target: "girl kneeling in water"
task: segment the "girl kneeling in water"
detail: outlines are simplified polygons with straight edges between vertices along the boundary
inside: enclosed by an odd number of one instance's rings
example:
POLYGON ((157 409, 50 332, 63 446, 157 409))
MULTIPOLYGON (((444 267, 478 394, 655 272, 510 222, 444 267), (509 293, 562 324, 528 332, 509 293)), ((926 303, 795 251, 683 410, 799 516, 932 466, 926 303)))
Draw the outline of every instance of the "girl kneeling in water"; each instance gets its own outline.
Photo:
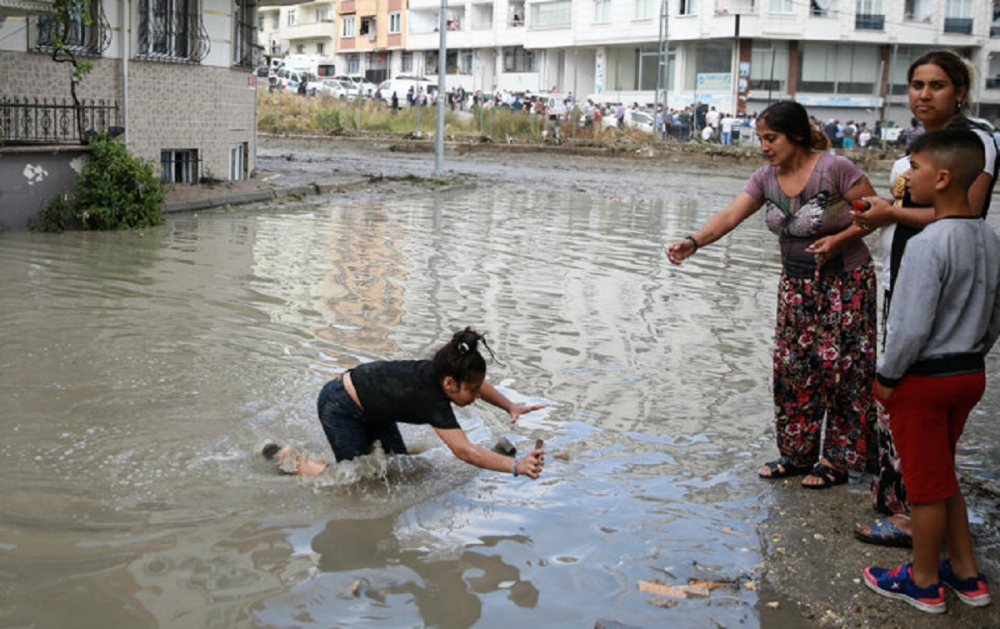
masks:
MULTIPOLYGON (((479 398, 508 412, 512 424, 520 415, 548 406, 544 404, 525 405, 513 403, 485 380, 486 364, 477 347, 480 341, 493 354, 482 336, 470 328, 457 333, 429 360, 376 361, 360 365, 339 375, 324 386, 318 398, 317 407, 320 421, 337 461, 349 460, 369 452, 376 440, 387 454, 408 454, 407 449, 399 430, 398 423, 430 425, 456 457, 480 468, 537 478, 542 470, 544 449, 537 449, 521 458, 502 455, 471 442, 459 424, 452 409, 452 403, 463 408, 479 398)), ((291 466, 300 474, 316 475, 326 466, 310 465, 281 466, 287 472, 291 466)), ((272 456, 285 451, 281 449, 272 449, 272 456)))

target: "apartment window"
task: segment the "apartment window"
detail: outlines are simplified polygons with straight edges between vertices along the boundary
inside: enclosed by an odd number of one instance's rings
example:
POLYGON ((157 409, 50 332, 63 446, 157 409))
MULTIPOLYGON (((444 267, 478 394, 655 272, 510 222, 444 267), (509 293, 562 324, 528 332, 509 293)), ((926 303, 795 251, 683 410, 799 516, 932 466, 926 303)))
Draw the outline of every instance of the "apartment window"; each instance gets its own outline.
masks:
POLYGON ((359 35, 365 36, 366 35, 374 37, 377 32, 375 26, 376 22, 374 17, 362 17, 360 21, 359 35))
POLYGON ((709 43, 696 45, 693 55, 686 55, 685 89, 694 90, 697 86, 698 74, 732 73, 732 45, 709 43))
POLYGON ((163 181, 169 183, 194 184, 198 182, 198 168, 199 162, 197 149, 168 149, 161 151, 161 177, 163 181))
POLYGON ((634 0, 634 20, 645 20, 652 19, 654 15, 654 0, 634 0))
POLYGON ((883 0, 857 0, 856 5, 856 9, 855 28, 861 30, 884 30, 885 17, 884 13, 883 0))
POLYGON ((280 27, 280 12, 275 12, 272 16, 272 30, 278 30, 280 27))
POLYGON ((438 67, 439 53, 436 51, 426 51, 424 54, 424 73, 430 75, 436 75, 438 72, 438 67))
MULTIPOLYGON (((769 7, 769 12, 776 14, 784 14, 793 13, 795 4, 794 0, 770 0, 769 7)), ((822 0, 813 0, 813 4, 828 4, 829 0, 825 2, 822 0)))
POLYGON ((288 9, 287 16, 287 26, 295 26, 297 22, 296 9, 288 9))
POLYGON ((328 7, 317 8, 315 13, 317 22, 322 23, 333 22, 333 20, 330 16, 330 11, 328 7))
POLYGON ((518 73, 537 72, 537 67, 535 52, 521 47, 509 47, 503 49, 504 72, 518 73))
POLYGON ((326 54, 325 53, 325 44, 323 43, 317 43, 316 46, 316 53, 320 55, 326 54))
POLYGON ((265 19, 263 15, 259 15, 257 21, 257 23, 258 31, 263 32, 264 30, 265 19))
POLYGON ((402 52, 400 57, 401 61, 401 72, 413 72, 413 56, 411 52, 402 52))
POLYGON ((351 38, 355 37, 355 23, 356 19, 355 16, 345 16, 341 18, 342 27, 341 36, 345 38, 351 38))
POLYGON ((401 12, 393 12, 389 14, 389 23, 388 34, 397 34, 401 33, 401 12))
POLYGON ((304 54, 305 52, 305 45, 303 44, 300 44, 296 45, 296 53, 299 54, 304 54))
POLYGON ((763 90, 780 92, 785 91, 788 71, 788 49, 787 42, 775 42, 774 46, 768 45, 760 47, 754 47, 752 51, 750 90, 763 90))
POLYGON ((236 0, 234 10, 233 62, 235 66, 252 69, 257 66, 258 58, 257 52, 258 48, 255 44, 255 35, 252 21, 254 17, 255 7, 255 0, 236 0))
POLYGON ((611 21, 610 10, 611 0, 594 0, 594 12, 593 23, 608 23, 611 21))
POLYGON ((679 0, 679 4, 678 13, 681 15, 697 15, 697 0, 679 0))
POLYGON ((904 0, 904 20, 908 21, 931 22, 933 9, 932 0, 904 0))
POLYGON ((972 11, 972 0, 947 0, 945 7, 945 15, 944 32, 949 33, 964 34, 971 35, 973 26, 972 11))
POLYGON ((108 48, 111 36, 109 24, 103 10, 103 3, 99 0, 94 0, 88 8, 86 15, 79 13, 73 15, 73 19, 62 29, 53 16, 44 15, 37 18, 36 25, 36 48, 40 50, 51 51, 57 39, 61 39, 67 49, 75 53, 100 54, 108 48), (84 24, 89 17, 90 24, 84 24))
POLYGON ((210 48, 210 40, 203 24, 201 14, 196 0, 139 0, 138 56, 149 59, 198 62, 202 60, 207 54, 210 48))
POLYGON ((804 92, 851 94, 874 94, 878 80, 877 76, 881 61, 877 46, 857 46, 853 44, 835 44, 816 42, 809 42, 804 44, 800 52, 799 91, 804 92))
POLYGON ((360 55, 356 54, 350 54, 347 59, 347 70, 348 74, 358 74, 360 71, 360 55))
POLYGON ((572 0, 557 0, 555 1, 535 3, 530 5, 530 28, 534 30, 563 28, 567 28, 571 26, 571 22, 572 0))

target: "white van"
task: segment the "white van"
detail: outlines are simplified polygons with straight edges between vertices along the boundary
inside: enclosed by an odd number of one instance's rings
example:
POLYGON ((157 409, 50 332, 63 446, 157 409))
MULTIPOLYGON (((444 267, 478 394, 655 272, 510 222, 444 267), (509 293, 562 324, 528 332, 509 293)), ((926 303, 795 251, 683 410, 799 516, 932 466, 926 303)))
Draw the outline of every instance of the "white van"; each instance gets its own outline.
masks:
POLYGON ((438 84, 425 77, 414 75, 398 75, 395 77, 384 81, 380 84, 376 93, 381 99, 387 103, 391 102, 393 93, 396 93, 400 106, 407 106, 407 94, 410 88, 413 88, 415 94, 419 93, 422 88, 424 93, 429 95, 435 93, 438 84))
POLYGON ((315 95, 319 84, 315 76, 305 71, 293 70, 283 67, 278 72, 278 80, 280 85, 280 89, 286 93, 297 94, 302 83, 305 82, 308 95, 315 95))
POLYGON ((323 80, 329 78, 334 78, 336 72, 335 59, 324 55, 308 54, 293 54, 287 56, 281 60, 282 67, 292 70, 304 71, 319 80, 323 80))

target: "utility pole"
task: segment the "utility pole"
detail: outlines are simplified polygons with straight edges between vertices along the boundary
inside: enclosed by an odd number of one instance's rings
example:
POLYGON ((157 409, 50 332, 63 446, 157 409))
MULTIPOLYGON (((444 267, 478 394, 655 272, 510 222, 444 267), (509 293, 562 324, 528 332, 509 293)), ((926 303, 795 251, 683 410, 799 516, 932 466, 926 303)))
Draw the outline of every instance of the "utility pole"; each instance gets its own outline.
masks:
POLYGON ((443 173, 445 105, 446 61, 447 54, 446 39, 446 18, 447 0, 441 0, 439 20, 439 49, 438 72, 437 115, 437 120, 435 136, 435 162, 434 175, 440 177, 443 173))
POLYGON ((669 38, 668 34, 669 0, 661 0, 658 45, 658 59, 657 88, 656 101, 662 105, 664 119, 669 113, 668 102, 669 80, 669 38))

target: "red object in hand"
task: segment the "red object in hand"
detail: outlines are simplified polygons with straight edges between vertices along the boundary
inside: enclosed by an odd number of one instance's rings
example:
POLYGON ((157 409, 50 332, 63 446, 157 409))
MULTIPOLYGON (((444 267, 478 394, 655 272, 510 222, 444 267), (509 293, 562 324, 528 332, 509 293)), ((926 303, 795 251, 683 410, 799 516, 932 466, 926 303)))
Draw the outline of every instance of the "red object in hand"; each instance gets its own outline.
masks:
POLYGON ((852 206, 853 210, 859 212, 863 212, 871 208, 871 203, 867 201, 863 200, 856 200, 852 202, 852 206))

